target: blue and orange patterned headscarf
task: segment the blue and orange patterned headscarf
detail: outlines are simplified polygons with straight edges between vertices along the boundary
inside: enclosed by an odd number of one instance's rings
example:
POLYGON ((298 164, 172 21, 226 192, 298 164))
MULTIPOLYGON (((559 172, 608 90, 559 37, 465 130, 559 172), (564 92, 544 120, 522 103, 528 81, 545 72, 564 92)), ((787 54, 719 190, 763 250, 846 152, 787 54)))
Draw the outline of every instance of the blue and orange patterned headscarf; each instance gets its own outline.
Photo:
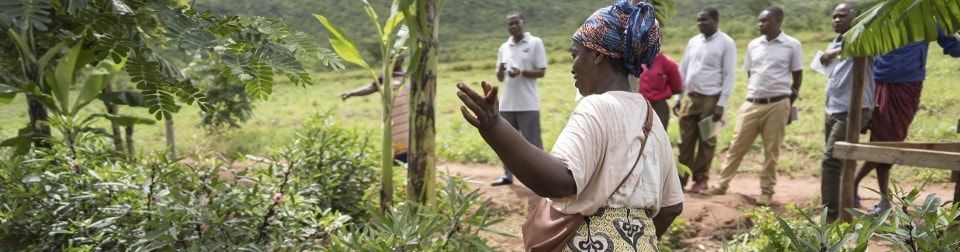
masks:
POLYGON ((600 9, 590 16, 573 35, 572 40, 580 45, 608 56, 615 59, 620 59, 625 65, 630 74, 638 77, 643 71, 642 64, 650 67, 660 47, 660 33, 653 6, 644 2, 633 5, 627 0, 621 0, 615 4, 600 9))

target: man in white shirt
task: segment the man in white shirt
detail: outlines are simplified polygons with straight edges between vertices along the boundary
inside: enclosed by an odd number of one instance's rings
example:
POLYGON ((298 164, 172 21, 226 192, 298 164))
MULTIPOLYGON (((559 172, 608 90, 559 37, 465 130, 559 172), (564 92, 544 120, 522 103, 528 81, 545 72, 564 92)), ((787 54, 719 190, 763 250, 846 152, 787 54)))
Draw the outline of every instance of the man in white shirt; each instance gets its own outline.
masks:
MULTIPOLYGON (((689 39, 680 67, 680 71, 686 93, 674 106, 674 112, 678 114, 681 136, 679 162, 691 168, 694 184, 689 191, 697 193, 708 188, 707 182, 710 168, 715 151, 716 137, 705 139, 699 135, 698 122, 711 116, 714 121, 720 120, 723 114, 725 105, 732 92, 734 86, 736 67, 736 46, 733 39, 718 29, 719 14, 716 8, 708 7, 701 10, 697 15, 698 29, 702 33, 689 39)), ((687 177, 681 177, 681 183, 685 185, 687 181, 687 177)))
POLYGON ((749 77, 749 83, 746 98, 747 102, 742 105, 738 116, 734 135, 721 173, 719 186, 703 192, 709 195, 724 194, 730 183, 744 156, 750 148, 758 135, 762 137, 765 159, 760 176, 762 193, 757 202, 762 205, 771 205, 776 181, 776 168, 780 149, 788 122, 790 108, 798 96, 802 78, 802 68, 803 64, 801 42, 780 31, 784 12, 778 7, 768 7, 758 15, 759 30, 763 35, 750 42, 745 57, 744 66, 749 77))
MULTIPOLYGON (((532 144, 542 149, 539 111, 540 107, 537 86, 537 79, 543 77, 547 66, 544 46, 541 39, 523 31, 524 19, 520 12, 514 11, 506 16, 506 26, 511 36, 500 46, 497 59, 497 68, 496 75, 499 81, 503 82, 503 94, 499 107, 500 113, 515 129, 519 130, 525 139, 532 144)), ((504 176, 490 184, 494 186, 512 184, 513 177, 509 170, 504 166, 504 176)))

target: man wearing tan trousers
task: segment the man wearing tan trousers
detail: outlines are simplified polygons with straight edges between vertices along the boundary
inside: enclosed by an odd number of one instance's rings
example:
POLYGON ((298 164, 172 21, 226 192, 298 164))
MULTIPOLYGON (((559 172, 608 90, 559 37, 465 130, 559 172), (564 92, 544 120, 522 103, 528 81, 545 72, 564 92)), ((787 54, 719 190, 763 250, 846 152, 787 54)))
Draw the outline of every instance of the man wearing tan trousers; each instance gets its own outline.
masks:
POLYGON ((702 193, 709 195, 717 195, 725 193, 743 158, 758 135, 762 137, 765 158, 760 176, 762 193, 757 203, 763 205, 771 205, 776 181, 776 170, 780 148, 784 139, 785 129, 789 119, 790 108, 798 96, 802 78, 802 50, 800 42, 782 32, 780 28, 783 20, 783 11, 778 7, 768 7, 758 15, 759 30, 763 35, 750 42, 745 56, 744 65, 749 77, 749 82, 746 102, 740 108, 734 135, 723 166, 718 187, 712 188, 702 193))

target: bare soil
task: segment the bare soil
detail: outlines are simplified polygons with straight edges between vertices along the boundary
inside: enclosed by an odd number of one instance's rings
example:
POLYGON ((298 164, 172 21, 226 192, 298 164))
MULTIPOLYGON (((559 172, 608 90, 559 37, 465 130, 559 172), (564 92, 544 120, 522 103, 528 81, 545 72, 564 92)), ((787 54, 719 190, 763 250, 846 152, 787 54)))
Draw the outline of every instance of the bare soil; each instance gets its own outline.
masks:
MULTIPOLYGON (((759 177, 754 173, 740 173, 734 179, 726 195, 711 196, 689 193, 685 193, 684 209, 681 217, 687 220, 696 232, 695 236, 681 242, 691 251, 711 251, 718 250, 723 237, 743 229, 745 224, 749 222, 744 214, 744 210, 757 207, 756 199, 760 194, 759 177)), ((480 190, 483 195, 493 201, 495 205, 506 209, 504 222, 495 226, 496 229, 515 235, 515 237, 507 237, 494 234, 485 235, 488 240, 499 251, 522 251, 522 244, 520 227, 526 217, 529 208, 539 197, 517 180, 513 185, 493 187, 489 186, 490 182, 500 177, 503 171, 498 165, 445 163, 437 167, 441 173, 456 174, 469 181, 472 187, 480 190)), ((780 173, 775 191, 773 209, 782 212, 785 205, 791 204, 802 207, 814 207, 820 203, 820 178, 814 175, 796 176, 780 173)), ((863 199, 862 206, 871 207, 879 201, 880 196, 867 188, 876 188, 876 180, 869 177, 861 183, 860 194, 863 199)), ((947 183, 927 184, 922 195, 935 194, 946 200, 952 200, 953 184, 947 183)), ((871 250, 885 250, 883 242, 876 242, 871 250)), ((909 184, 900 184, 902 190, 909 190, 919 185, 909 184)))

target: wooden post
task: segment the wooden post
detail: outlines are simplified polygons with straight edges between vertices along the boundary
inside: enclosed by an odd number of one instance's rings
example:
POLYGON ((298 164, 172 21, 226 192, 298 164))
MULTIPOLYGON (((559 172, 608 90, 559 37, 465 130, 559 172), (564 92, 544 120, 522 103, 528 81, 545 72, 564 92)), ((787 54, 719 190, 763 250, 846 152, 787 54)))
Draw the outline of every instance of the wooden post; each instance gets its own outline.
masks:
POLYGON ((133 137, 134 131, 134 124, 125 127, 126 146, 128 154, 128 159, 131 160, 135 160, 136 155, 133 137))
MULTIPOLYGON (((854 57, 853 73, 854 71, 853 86, 851 92, 850 105, 847 117, 847 123, 846 142, 851 143, 858 143, 861 125, 861 119, 863 92, 867 57, 854 57)), ((851 214, 847 212, 847 209, 853 208, 853 202, 855 187, 855 174, 857 161, 852 159, 844 159, 841 181, 841 195, 839 211, 839 219, 846 222, 853 220, 851 214)))
POLYGON ((436 0, 422 0, 416 2, 417 13, 416 22, 419 26, 420 33, 413 32, 416 45, 413 54, 414 65, 418 66, 417 69, 411 69, 413 73, 411 80, 410 138, 408 171, 408 198, 425 205, 432 201, 435 181, 436 150, 435 143, 435 114, 434 110, 437 80, 436 72, 438 60, 437 53, 438 45, 439 7, 436 0))
POLYGON ((954 194, 953 198, 954 204, 960 204, 960 172, 956 171, 952 171, 951 174, 952 181, 955 183, 954 194))
MULTIPOLYGON (((121 126, 117 123, 111 121, 111 126, 115 151, 118 153, 122 153, 124 150, 123 139, 121 133, 121 126)), ((118 105, 111 102, 104 102, 108 114, 115 116, 118 114, 118 105)), ((102 93, 108 93, 113 92, 112 83, 108 83, 102 93)))

